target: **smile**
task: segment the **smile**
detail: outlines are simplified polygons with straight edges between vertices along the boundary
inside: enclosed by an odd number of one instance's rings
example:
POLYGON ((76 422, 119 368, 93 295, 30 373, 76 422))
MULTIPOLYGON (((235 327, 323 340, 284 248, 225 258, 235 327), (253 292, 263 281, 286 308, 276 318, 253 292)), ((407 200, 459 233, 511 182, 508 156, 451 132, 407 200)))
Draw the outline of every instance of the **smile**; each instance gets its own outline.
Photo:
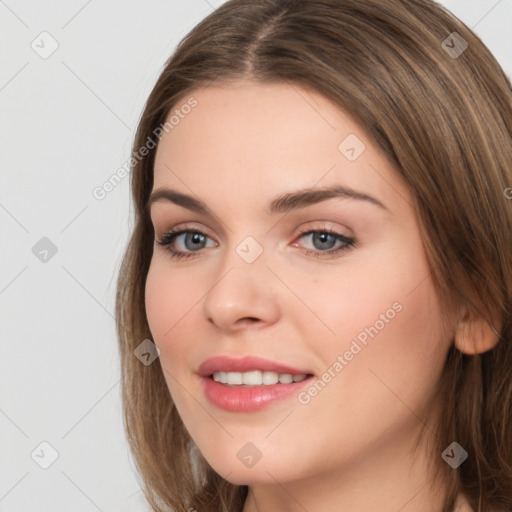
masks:
POLYGON ((219 371, 213 373, 213 380, 222 384, 235 385, 256 386, 282 384, 289 384, 293 382, 299 382, 307 378, 308 374, 303 374, 293 375, 289 373, 279 373, 271 371, 267 371, 253 370, 255 371, 241 372, 229 372, 219 371))
POLYGON ((303 369, 296 368, 271 360, 250 356, 235 358, 228 356, 218 356, 206 360, 200 366, 197 372, 201 380, 206 399, 215 406, 228 412, 254 412, 269 406, 295 397, 310 381, 314 377, 313 373, 303 369))

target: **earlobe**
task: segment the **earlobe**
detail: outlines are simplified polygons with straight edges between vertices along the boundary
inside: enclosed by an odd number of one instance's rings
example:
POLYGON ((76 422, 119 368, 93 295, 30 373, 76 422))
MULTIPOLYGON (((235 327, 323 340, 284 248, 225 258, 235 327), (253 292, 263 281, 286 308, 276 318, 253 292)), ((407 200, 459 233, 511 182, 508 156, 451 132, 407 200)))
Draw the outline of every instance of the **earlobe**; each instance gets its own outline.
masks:
POLYGON ((454 337, 455 347, 461 352, 468 355, 474 355, 486 352, 494 348, 499 341, 500 337, 499 332, 500 326, 497 322, 491 325, 479 315, 465 307, 464 307, 457 326, 454 337))

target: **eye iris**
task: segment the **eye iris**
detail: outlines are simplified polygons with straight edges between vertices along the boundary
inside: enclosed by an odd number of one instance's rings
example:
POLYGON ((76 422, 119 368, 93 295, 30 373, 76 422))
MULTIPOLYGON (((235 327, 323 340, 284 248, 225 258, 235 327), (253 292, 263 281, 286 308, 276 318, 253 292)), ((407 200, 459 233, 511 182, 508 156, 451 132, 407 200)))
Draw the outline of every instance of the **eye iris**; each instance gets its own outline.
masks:
POLYGON ((202 248, 201 244, 204 244, 205 240, 205 236, 199 233, 187 233, 185 236, 185 245, 188 251, 189 250, 195 250, 200 249, 202 248), (191 246, 186 242, 192 242, 191 246))
POLYGON ((316 247, 316 248, 320 250, 324 249, 330 249, 336 244, 336 239, 334 235, 327 233, 317 232, 319 233, 313 233, 313 243, 316 247))

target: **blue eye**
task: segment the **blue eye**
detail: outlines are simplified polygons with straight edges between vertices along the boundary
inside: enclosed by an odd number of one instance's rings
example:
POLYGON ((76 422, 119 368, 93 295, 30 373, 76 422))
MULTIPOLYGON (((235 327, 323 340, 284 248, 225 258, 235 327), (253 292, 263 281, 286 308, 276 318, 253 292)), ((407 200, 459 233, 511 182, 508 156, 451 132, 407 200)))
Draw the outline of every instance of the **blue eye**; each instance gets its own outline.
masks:
MULTIPOLYGON (((172 258, 178 259, 194 257, 196 253, 200 253, 202 249, 216 245, 214 241, 204 233, 194 230, 179 230, 166 233, 161 239, 155 241, 161 246, 166 248, 172 258)), ((311 255, 315 257, 320 257, 331 256, 347 250, 355 246, 355 240, 339 233, 323 230, 310 230, 312 231, 302 232, 298 239, 309 237, 314 249, 301 248, 307 255, 311 255)))
POLYGON ((309 238, 312 245, 313 245, 313 249, 306 249, 306 254, 320 257, 330 256, 347 250, 355 246, 355 240, 342 234, 326 230, 313 230, 309 231, 303 232, 299 238, 309 238))
POLYGON ((318 250, 326 250, 331 249, 337 243, 337 238, 333 234, 325 232, 313 232, 312 235, 312 241, 318 250))
POLYGON ((175 240, 184 235, 183 244, 187 250, 195 251, 204 248, 207 237, 203 234, 198 232, 185 232, 176 237, 175 240))
POLYGON ((176 258, 189 257, 188 251, 192 252, 196 252, 206 247, 206 242, 209 237, 200 231, 183 230, 175 232, 171 231, 163 236, 161 240, 157 240, 157 243, 162 246, 169 246, 168 251, 170 252, 171 256, 176 258), (181 249, 176 249, 177 244, 179 247, 180 243, 185 250, 181 249))

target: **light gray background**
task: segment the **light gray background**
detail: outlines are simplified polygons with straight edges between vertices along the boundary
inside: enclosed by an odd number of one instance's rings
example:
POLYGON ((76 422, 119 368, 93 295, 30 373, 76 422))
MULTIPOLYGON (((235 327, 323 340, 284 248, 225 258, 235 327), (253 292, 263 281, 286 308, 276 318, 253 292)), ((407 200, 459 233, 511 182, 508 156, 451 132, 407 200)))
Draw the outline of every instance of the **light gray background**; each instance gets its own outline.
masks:
MULTIPOLYGON (((154 2, 112 0, 107 2, 77 0, 48 2, 0 0, 0 45, 1 59, 0 90, 0 220, 1 224, 0 305, 0 512, 95 512, 146 511, 125 439, 121 420, 119 370, 113 315, 116 277, 131 225, 128 177, 101 201, 94 198, 92 192, 129 159, 134 132, 144 103, 164 63, 184 34, 223 1, 207 0, 154 2), (45 236, 57 247, 57 253, 42 263, 31 250, 45 236), (39 52, 48 51, 52 43, 45 31, 59 44, 56 51, 44 60, 31 47, 33 40, 39 52), (46 440, 60 455, 47 470, 37 464, 51 461, 51 449, 39 444, 46 440)), ((446 0, 441 2, 478 33, 500 62, 508 75, 512 76, 512 0, 446 0)))

